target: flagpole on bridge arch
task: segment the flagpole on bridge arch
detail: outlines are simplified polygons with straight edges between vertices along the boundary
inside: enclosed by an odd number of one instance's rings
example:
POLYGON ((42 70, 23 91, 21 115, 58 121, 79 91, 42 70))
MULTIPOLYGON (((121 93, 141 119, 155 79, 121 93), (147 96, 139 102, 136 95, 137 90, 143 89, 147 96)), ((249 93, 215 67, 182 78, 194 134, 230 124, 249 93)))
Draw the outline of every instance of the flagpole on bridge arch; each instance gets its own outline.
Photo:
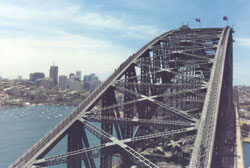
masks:
POLYGON ((223 20, 226 21, 227 21, 227 27, 228 25, 228 16, 223 16, 223 20))
POLYGON ((201 21, 200 17, 196 18, 195 17, 195 21, 199 22, 199 28, 201 28, 201 21))

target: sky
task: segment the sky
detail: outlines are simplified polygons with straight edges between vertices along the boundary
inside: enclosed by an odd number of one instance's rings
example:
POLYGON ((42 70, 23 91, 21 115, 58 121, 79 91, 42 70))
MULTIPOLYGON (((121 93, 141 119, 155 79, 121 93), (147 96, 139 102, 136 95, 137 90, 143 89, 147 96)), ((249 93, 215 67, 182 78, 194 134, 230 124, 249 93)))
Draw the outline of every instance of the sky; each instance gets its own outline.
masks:
POLYGON ((82 75, 86 75, 90 73, 96 73, 102 81, 107 78, 125 59, 134 53, 158 35, 173 29, 179 28, 182 23, 187 24, 192 28, 198 28, 199 24, 194 19, 200 16, 201 20, 201 27, 225 27, 227 23, 221 19, 224 16, 228 16, 229 20, 228 24, 236 31, 233 35, 234 41, 234 64, 233 69, 234 79, 233 84, 250 85, 250 19, 250 0, 104 0, 7 0, 0 0, 0 76, 3 78, 16 78, 21 75, 24 79, 29 79, 29 73, 36 72, 43 72, 48 76, 50 67, 53 63, 59 67, 59 75, 67 75, 78 70, 82 70, 82 75))

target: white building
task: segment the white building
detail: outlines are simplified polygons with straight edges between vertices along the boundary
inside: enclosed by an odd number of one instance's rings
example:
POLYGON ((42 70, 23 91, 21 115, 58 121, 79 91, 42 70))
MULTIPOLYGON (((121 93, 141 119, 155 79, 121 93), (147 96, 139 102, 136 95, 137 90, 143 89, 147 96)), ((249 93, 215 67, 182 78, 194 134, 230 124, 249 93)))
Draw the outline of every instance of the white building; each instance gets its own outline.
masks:
POLYGON ((63 90, 67 89, 67 86, 68 80, 66 75, 62 75, 60 76, 59 77, 59 87, 62 91, 63 90))
POLYGON ((75 79, 69 79, 68 82, 68 87, 69 89, 78 91, 83 90, 83 82, 74 80, 75 79))

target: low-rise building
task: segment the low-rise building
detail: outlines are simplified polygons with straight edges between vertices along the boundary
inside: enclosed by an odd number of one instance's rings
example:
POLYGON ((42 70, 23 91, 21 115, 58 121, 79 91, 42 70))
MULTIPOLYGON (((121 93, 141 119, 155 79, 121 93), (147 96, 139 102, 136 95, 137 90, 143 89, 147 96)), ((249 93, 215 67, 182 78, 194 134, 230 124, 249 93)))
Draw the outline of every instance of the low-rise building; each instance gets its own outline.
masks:
POLYGON ((44 79, 40 79, 36 80, 36 86, 42 86, 47 89, 49 89, 53 87, 54 85, 54 80, 51 78, 42 78, 44 79))
POLYGON ((45 74, 41 72, 36 72, 34 73, 30 73, 30 80, 34 82, 38 79, 41 79, 45 77, 45 74))

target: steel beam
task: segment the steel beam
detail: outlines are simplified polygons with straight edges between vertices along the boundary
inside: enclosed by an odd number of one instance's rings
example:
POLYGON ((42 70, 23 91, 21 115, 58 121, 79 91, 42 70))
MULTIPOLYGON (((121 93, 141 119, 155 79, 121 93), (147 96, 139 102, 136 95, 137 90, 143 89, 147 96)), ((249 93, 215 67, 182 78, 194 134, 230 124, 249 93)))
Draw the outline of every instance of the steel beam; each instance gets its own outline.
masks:
POLYGON ((170 121, 162 119, 146 119, 130 118, 126 118, 110 117, 106 117, 98 115, 91 115, 89 116, 82 117, 85 119, 89 121, 99 122, 104 123, 111 123, 116 124, 114 123, 121 124, 137 125, 146 126, 151 126, 156 125, 165 127, 170 125, 173 126, 181 126, 185 127, 194 126, 197 124, 189 122, 174 121, 170 121))

